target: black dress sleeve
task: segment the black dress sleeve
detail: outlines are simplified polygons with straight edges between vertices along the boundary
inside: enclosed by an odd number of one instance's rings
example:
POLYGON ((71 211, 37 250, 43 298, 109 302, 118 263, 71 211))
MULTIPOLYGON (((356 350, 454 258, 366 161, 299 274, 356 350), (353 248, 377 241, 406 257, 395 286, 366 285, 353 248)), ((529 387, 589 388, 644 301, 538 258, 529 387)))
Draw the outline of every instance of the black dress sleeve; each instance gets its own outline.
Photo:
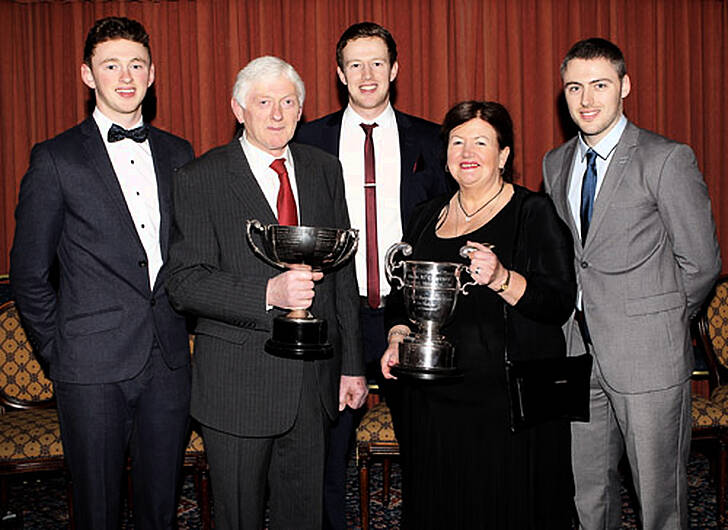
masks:
POLYGON ((535 322, 560 325, 567 321, 573 311, 576 294, 576 285, 574 267, 573 241, 567 226, 559 217, 550 198, 542 194, 525 192, 519 215, 519 226, 515 243, 512 268, 526 278, 527 284, 524 294, 514 307, 516 312, 535 322))

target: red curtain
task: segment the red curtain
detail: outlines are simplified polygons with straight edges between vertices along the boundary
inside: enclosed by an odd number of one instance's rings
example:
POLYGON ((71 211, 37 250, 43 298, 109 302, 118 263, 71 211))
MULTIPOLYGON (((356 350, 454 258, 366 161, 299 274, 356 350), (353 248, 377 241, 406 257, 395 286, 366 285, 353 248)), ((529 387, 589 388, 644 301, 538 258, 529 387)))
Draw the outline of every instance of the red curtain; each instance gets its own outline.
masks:
POLYGON ((154 124, 190 140, 198 153, 230 140, 236 125, 228 104, 235 73, 251 59, 264 54, 278 55, 294 65, 308 86, 303 116, 311 119, 340 108, 335 68, 335 44, 342 31, 355 21, 372 20, 390 29, 398 43, 400 72, 396 85, 396 107, 438 122, 453 103, 466 99, 500 100, 511 111, 516 129, 515 167, 521 183, 535 190, 541 186, 541 160, 544 153, 574 134, 560 100, 559 62, 572 43, 588 36, 603 36, 616 42, 624 51, 633 89, 626 103, 626 115, 637 124, 693 146, 710 190, 725 262, 728 263, 728 209, 722 207, 728 196, 725 154, 728 150, 728 3, 724 0, 451 0, 218 0, 96 1, 0 0, 0 133, 0 170, 3 177, 0 192, 0 272, 6 272, 14 227, 13 215, 20 180, 26 170, 31 146, 73 125, 88 116, 89 93, 78 77, 85 34, 95 19, 108 15, 124 15, 142 21, 151 35, 151 46, 157 74, 152 112, 154 124))

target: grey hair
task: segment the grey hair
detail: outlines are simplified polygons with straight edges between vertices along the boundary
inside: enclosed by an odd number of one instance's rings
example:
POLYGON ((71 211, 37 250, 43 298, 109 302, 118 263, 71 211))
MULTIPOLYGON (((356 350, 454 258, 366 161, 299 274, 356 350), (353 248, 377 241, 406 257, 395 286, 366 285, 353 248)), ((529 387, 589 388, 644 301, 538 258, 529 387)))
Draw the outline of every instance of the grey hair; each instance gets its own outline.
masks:
POLYGON ((301 78, 292 65, 277 57, 271 56, 262 56, 251 61, 244 68, 238 72, 232 93, 234 99, 244 108, 247 94, 252 84, 263 79, 269 79, 278 77, 282 75, 285 76, 294 84, 299 104, 302 108, 305 97, 305 87, 301 78))

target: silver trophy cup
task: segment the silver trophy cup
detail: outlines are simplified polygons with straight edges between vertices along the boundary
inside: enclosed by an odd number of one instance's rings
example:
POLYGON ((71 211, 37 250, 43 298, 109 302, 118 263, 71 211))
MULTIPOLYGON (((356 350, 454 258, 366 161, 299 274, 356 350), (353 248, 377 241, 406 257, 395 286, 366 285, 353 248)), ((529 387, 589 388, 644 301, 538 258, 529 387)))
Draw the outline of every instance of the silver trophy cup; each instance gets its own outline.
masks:
MULTIPOLYGON (((246 221, 246 237, 253 251, 260 259, 272 266, 281 269, 290 269, 300 265, 309 265, 312 270, 325 272, 337 267, 349 259, 356 250, 358 242, 358 230, 348 229, 280 225, 264 225, 256 219, 246 221), (255 232, 259 237, 262 246, 257 245, 254 239, 255 232)), ((265 352, 282 357, 310 359, 331 357, 332 347, 327 338, 327 321, 314 317, 307 309, 294 309, 286 315, 274 318, 272 336, 265 344, 265 352)))
MULTIPOLYGON (((463 373, 456 367, 454 347, 439 334, 439 329, 453 315, 459 294, 466 295, 468 286, 477 284, 473 281, 461 284, 461 274, 463 270, 468 270, 466 265, 457 263, 404 260, 395 261, 395 256, 400 253, 405 257, 411 255, 413 249, 409 244, 399 242, 390 247, 385 255, 385 272, 388 280, 393 287, 402 291, 405 307, 410 321, 418 326, 418 330, 405 338, 399 345, 399 364, 393 367, 391 371, 396 376, 427 380, 443 380, 461 378, 463 373)), ((460 254, 464 257, 475 248, 466 246, 460 249, 460 254)))

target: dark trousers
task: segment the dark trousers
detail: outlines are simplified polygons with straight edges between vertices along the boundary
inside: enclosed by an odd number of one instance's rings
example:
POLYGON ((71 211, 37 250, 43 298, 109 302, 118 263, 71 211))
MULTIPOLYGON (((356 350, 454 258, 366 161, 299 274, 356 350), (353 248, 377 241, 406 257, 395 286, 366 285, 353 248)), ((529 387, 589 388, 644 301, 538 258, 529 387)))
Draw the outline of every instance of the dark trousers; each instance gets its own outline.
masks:
POLYGON ((224 530, 257 530, 263 528, 267 486, 270 494, 270 530, 318 530, 322 527, 323 480, 326 434, 330 422, 321 404, 313 364, 306 362, 298 411, 293 425, 287 432, 271 437, 242 437, 201 426, 209 463, 215 504, 215 527, 224 530))
POLYGON ((164 362, 158 347, 153 347, 145 368, 132 379, 108 384, 80 384, 54 381, 64 451, 73 484, 74 521, 78 529, 117 529, 120 525, 122 491, 127 452, 131 456, 135 529, 176 529, 177 495, 189 420, 190 376, 189 366, 171 371, 164 362))
MULTIPOLYGON (((328 530, 346 530, 345 506, 347 462, 353 440, 353 433, 361 418, 362 410, 354 411, 347 407, 339 414, 330 431, 326 462, 324 499, 325 503, 325 515, 324 528, 328 530)), ((373 309, 362 303, 360 310, 360 319, 368 381, 376 381, 385 393, 388 404, 392 402, 397 403, 396 387, 384 382, 381 375, 380 360, 387 346, 384 318, 384 309, 373 309)), ((395 403, 394 408, 398 410, 395 403)))

